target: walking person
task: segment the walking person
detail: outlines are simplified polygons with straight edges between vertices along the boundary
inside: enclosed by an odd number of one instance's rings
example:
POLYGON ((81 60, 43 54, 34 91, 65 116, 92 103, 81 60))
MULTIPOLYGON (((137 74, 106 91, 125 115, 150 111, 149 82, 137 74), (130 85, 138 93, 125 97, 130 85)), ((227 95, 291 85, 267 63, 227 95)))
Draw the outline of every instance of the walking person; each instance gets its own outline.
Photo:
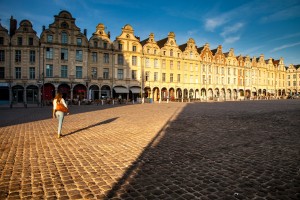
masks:
POLYGON ((61 136, 62 125, 63 123, 65 113, 69 114, 68 111, 67 106, 64 99, 62 98, 62 94, 59 92, 58 92, 55 97, 53 101, 53 118, 57 118, 58 120, 58 138, 62 137, 61 136), (61 107, 66 107, 63 109, 61 109, 61 107))

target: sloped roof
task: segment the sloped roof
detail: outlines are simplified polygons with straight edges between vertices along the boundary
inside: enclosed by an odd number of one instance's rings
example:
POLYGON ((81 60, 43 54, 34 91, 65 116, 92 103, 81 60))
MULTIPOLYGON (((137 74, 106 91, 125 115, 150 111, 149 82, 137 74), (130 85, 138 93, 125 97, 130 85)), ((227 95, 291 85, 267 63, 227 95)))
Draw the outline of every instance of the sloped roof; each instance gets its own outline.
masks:
POLYGON ((8 33, 8 30, 1 25, 1 22, 0 25, 0 31, 4 31, 8 33))
POLYGON ((214 49, 210 51, 214 54, 212 55, 215 55, 218 49, 218 48, 214 49))
POLYGON ((143 47, 147 42, 149 39, 150 38, 146 38, 146 39, 140 42, 143 47))
POLYGON ((201 53, 201 52, 204 48, 204 46, 197 48, 197 51, 200 55, 201 53))
POLYGON ((157 44, 159 47, 160 48, 164 47, 165 43, 168 41, 168 37, 166 38, 165 38, 161 40, 157 41, 157 44))
POLYGON ((185 51, 186 47, 187 47, 187 43, 180 45, 179 48, 182 52, 185 51))

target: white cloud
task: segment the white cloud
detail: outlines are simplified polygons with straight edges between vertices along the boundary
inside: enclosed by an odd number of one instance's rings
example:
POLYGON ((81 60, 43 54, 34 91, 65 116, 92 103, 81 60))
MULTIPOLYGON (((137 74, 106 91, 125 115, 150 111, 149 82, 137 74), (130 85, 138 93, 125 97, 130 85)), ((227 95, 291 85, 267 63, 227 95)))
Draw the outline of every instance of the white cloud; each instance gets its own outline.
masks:
POLYGON ((226 23, 227 21, 229 21, 224 18, 209 18, 211 19, 206 19, 205 22, 205 30, 213 32, 215 28, 216 28, 226 23))
POLYGON ((224 43, 226 44, 230 44, 235 42, 239 40, 240 38, 240 36, 234 36, 236 37, 231 37, 225 38, 224 43))
POLYGON ((222 37, 225 37, 229 35, 230 34, 238 32, 244 25, 244 24, 240 22, 238 23, 237 23, 232 26, 228 26, 224 28, 222 33, 221 34, 222 37))
POLYGON ((296 46, 300 45, 300 42, 296 42, 298 43, 295 43, 283 45, 279 47, 275 48, 269 52, 274 52, 284 49, 296 46))

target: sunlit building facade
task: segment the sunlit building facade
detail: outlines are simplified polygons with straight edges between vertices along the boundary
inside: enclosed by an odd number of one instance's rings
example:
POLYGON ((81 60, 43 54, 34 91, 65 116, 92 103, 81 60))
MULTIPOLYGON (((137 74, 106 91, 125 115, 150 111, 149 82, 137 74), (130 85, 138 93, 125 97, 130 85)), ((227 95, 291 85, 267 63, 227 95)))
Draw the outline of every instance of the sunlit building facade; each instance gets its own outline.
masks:
POLYGON ((119 36, 112 40, 104 25, 100 23, 96 25, 96 29, 91 38, 87 38, 87 29, 82 32, 80 28, 76 26, 76 19, 67 11, 62 11, 54 17, 54 22, 47 27, 44 27, 39 38, 30 21, 26 20, 21 21, 18 28, 16 20, 11 17, 9 31, 0 24, 0 103, 12 105, 16 103, 31 104, 50 104, 57 90, 62 92, 65 98, 71 100, 75 103, 79 100, 95 100, 109 98, 120 98, 132 101, 142 97, 148 98, 156 102, 167 101, 203 101, 216 100, 221 101, 255 99, 285 98, 290 95, 300 92, 300 70, 298 65, 285 67, 283 58, 276 60, 271 58, 266 59, 262 53, 258 58, 234 54, 234 48, 224 52, 221 45, 216 48, 212 49, 208 43, 198 48, 194 39, 189 38, 185 44, 177 44, 175 33, 171 31, 166 38, 157 40, 154 33, 150 33, 148 38, 143 40, 135 36, 134 29, 128 24, 123 27, 119 36))

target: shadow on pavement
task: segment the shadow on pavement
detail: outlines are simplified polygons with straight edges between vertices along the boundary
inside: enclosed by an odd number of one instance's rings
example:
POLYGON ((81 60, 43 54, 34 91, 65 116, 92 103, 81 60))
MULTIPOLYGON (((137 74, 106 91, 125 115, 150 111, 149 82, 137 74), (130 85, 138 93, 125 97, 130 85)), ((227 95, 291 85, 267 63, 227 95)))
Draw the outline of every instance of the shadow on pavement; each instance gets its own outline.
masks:
POLYGON ((169 121, 157 134, 134 163, 129 168, 109 192, 106 199, 220 199, 247 199, 264 198, 273 199, 300 199, 300 176, 299 172, 300 160, 299 152, 300 140, 300 104, 287 105, 284 101, 278 101, 275 108, 273 103, 255 102, 193 103, 186 106, 176 119, 169 121))
MULTIPOLYGON (((18 124, 26 123, 40 120, 44 120, 52 118, 52 106, 46 106, 42 107, 32 107, 28 108, 20 107, 16 107, 11 109, 9 108, 0 108, 0 127, 8 126, 18 124)), ((90 112, 118 107, 119 106, 131 106, 130 104, 128 105, 119 105, 115 104, 117 105, 105 105, 101 106, 93 105, 69 106, 70 114, 71 115, 82 113, 90 112)))
POLYGON ((114 121, 120 117, 114 117, 116 118, 107 119, 109 120, 102 121, 98 123, 85 127, 69 133, 67 134, 62 135, 62 137, 65 137, 71 135, 75 133, 77 133, 84 130, 97 126, 104 124, 106 124, 114 121))

